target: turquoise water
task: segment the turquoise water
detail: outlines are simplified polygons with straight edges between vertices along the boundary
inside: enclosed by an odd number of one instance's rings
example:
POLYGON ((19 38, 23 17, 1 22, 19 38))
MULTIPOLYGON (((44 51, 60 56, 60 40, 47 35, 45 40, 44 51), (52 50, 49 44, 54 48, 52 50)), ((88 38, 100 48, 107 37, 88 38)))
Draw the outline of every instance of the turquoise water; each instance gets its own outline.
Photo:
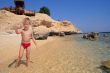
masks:
POLYGON ((95 41, 92 41, 85 39, 82 38, 83 34, 80 34, 68 36, 65 38, 70 38, 72 42, 72 40, 73 38, 75 42, 76 42, 83 47, 85 46, 90 48, 91 51, 91 48, 97 59, 99 59, 101 61, 110 59, 110 33, 101 33, 99 35, 99 39, 95 41), (105 37, 104 35, 106 34, 108 36, 105 37))
MULTIPOLYGON (((73 52, 76 48, 77 49, 79 50, 79 54, 83 56, 83 57, 81 57, 80 56, 80 60, 79 63, 82 59, 83 61, 83 58, 85 55, 85 62, 84 62, 86 66, 86 62, 87 63, 89 63, 87 66, 90 66, 90 69, 88 67, 84 67, 86 68, 86 71, 85 72, 89 70, 90 70, 92 71, 89 73, 93 72, 94 73, 103 73, 102 70, 98 67, 101 67, 102 64, 100 63, 103 61, 110 60, 110 33, 102 33, 98 34, 100 35, 99 39, 95 41, 92 41, 85 39, 82 38, 83 34, 76 34, 69 36, 64 37, 67 39, 65 41, 70 43, 71 44, 67 46, 69 47, 68 50, 69 48, 73 49, 73 52), (103 35, 107 34, 107 36, 106 37, 103 35), (71 46, 72 45, 74 46, 71 46)), ((78 54, 76 58, 79 57, 78 54)), ((83 63, 81 66, 83 67, 83 63)), ((106 73, 105 71, 104 73, 106 73)))

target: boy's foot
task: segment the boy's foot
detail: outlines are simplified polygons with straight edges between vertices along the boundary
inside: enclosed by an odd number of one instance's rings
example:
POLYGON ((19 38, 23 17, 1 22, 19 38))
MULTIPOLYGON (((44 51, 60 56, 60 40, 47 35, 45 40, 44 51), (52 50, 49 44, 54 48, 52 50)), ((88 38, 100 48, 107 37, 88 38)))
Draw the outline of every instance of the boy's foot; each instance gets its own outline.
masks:
POLYGON ((16 68, 20 66, 20 64, 16 64, 15 67, 16 68))
POLYGON ((16 68, 20 66, 20 62, 16 62, 15 67, 16 68))
POLYGON ((26 67, 28 67, 28 63, 26 63, 26 67))

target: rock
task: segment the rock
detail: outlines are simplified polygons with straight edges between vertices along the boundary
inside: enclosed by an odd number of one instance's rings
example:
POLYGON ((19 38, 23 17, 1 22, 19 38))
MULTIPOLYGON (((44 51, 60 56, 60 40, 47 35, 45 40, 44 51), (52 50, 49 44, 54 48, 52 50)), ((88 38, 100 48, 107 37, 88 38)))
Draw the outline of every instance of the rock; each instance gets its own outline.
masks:
POLYGON ((65 34, 69 35, 73 33, 79 33, 80 31, 76 26, 69 21, 66 20, 62 21, 57 21, 53 19, 49 16, 45 14, 39 13, 35 13, 35 16, 31 17, 23 15, 17 15, 8 11, 4 10, 0 10, 0 23, 1 21, 0 26, 0 31, 6 32, 4 31, 9 30, 12 28, 14 28, 12 30, 16 28, 15 25, 17 24, 21 24, 23 19, 27 17, 30 18, 32 26, 33 28, 34 26, 36 30, 38 26, 39 29, 39 26, 43 26, 47 28, 45 29, 39 30, 39 32, 43 30, 44 32, 47 31, 46 29, 50 30, 48 31, 49 35, 58 35, 58 37, 60 32, 64 32, 65 34))
POLYGON ((34 37, 36 40, 42 40, 47 39, 49 32, 48 28, 44 26, 41 26, 37 27, 33 27, 33 31, 34 37))
POLYGON ((92 41, 94 41, 98 39, 99 37, 99 33, 95 32, 92 32, 86 35, 83 35, 83 36, 84 39, 88 39, 92 41))
POLYGON ((76 32, 72 31, 71 34, 78 34, 80 32, 76 32))
POLYGON ((73 33, 69 31, 65 32, 67 31, 63 32, 66 34, 64 35, 71 35, 73 33))
POLYGON ((87 35, 84 34, 82 38, 87 39, 87 35))
POLYGON ((24 15, 31 16, 35 16, 35 12, 33 11, 28 10, 24 10, 24 15))
POLYGON ((63 32, 51 32, 50 31, 49 36, 65 36, 65 33, 63 32))
POLYGON ((110 60, 106 60, 108 61, 103 61, 102 63, 103 67, 104 65, 105 67, 110 69, 110 60))
POLYGON ((64 32, 60 32, 59 35, 59 36, 63 37, 61 36, 65 36, 65 33, 64 32))
POLYGON ((106 34, 103 34, 103 37, 108 37, 108 34, 104 33, 106 34))
POLYGON ((44 40, 48 38, 48 33, 44 33, 46 34, 34 34, 35 41, 36 40, 44 40))
POLYGON ((53 26, 52 23, 52 22, 44 20, 42 20, 40 24, 41 25, 43 25, 47 27, 48 28, 53 26))
POLYGON ((93 41, 98 39, 99 35, 99 33, 95 32, 91 33, 91 35, 90 40, 94 40, 93 41))
POLYGON ((67 26, 73 24, 69 21, 65 20, 60 22, 64 23, 63 24, 63 26, 67 26))
POLYGON ((55 31, 51 32, 50 31, 49 36, 65 36, 65 32, 53 32, 55 31))
POLYGON ((51 31, 53 32, 49 32, 49 36, 59 36, 59 32, 55 32, 51 31))
POLYGON ((41 21, 37 20, 31 20, 31 23, 33 27, 37 27, 40 26, 41 21))

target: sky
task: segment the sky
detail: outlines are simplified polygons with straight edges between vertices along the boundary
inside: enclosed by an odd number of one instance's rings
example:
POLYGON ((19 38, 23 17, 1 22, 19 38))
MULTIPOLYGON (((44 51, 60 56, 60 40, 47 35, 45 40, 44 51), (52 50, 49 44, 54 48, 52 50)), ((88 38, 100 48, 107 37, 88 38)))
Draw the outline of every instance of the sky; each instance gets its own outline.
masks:
MULTIPOLYGON (((25 2, 25 8, 29 10, 39 11, 39 9, 43 6, 45 6, 49 8, 51 13, 51 17, 56 20, 68 20, 72 22, 77 27, 82 31, 85 32, 110 32, 110 0, 24 0, 25 2)), ((11 7, 9 6, 15 7, 14 3, 13 1, 15 0, 0 0, 0 8, 7 7, 11 7)))

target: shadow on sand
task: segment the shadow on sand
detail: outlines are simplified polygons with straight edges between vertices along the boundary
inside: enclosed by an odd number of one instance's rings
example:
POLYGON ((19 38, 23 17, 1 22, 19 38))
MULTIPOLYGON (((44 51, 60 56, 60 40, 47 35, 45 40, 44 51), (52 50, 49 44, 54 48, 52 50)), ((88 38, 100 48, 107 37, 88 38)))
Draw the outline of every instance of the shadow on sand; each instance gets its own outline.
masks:
MULTIPOLYGON (((12 61, 8 66, 8 68, 12 67, 14 64, 15 66, 16 60, 12 61)), ((26 60, 21 60, 20 64, 22 64, 26 65, 26 60)), ((31 60, 30 63, 33 63, 31 60)))

